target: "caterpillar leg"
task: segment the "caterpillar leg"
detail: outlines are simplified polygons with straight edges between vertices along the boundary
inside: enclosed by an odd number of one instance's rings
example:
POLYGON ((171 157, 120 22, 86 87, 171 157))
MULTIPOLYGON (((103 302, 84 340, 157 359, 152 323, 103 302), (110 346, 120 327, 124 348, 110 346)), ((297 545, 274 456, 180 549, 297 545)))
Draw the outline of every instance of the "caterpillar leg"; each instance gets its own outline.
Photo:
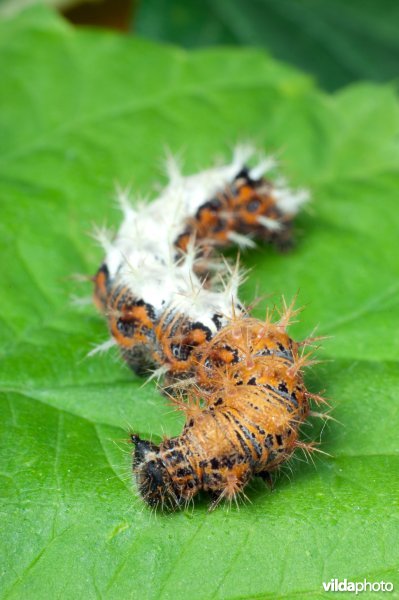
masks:
POLYGON ((244 489, 251 477, 251 469, 239 463, 237 463, 221 475, 220 487, 217 489, 213 489, 210 491, 211 497, 211 503, 208 509, 209 513, 212 511, 218 506, 220 502, 225 501, 230 505, 234 502, 238 508, 239 506, 239 500, 245 499, 249 500, 245 494, 244 489))
POLYGON ((273 491, 274 487, 274 482, 272 478, 271 473, 268 471, 261 471, 261 472, 257 474, 268 486, 270 489, 270 491, 273 491))
POLYGON ((210 512, 214 511, 222 500, 223 498, 222 492, 220 491, 217 492, 213 491, 214 492, 210 492, 209 496, 211 501, 208 508, 208 512, 210 512))

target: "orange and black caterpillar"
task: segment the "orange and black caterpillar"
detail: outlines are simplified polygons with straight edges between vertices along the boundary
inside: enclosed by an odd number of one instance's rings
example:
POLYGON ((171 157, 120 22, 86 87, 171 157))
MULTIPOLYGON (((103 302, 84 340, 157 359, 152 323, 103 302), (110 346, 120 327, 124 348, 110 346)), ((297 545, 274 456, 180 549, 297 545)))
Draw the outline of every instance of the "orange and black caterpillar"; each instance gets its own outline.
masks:
POLYGON ((301 370, 310 362, 302 347, 308 343, 298 344, 287 335, 286 328, 294 311, 288 306, 274 323, 269 316, 264 322, 251 318, 238 300, 239 272, 217 258, 214 249, 232 244, 248 245, 255 236, 284 248, 290 244, 292 219, 306 198, 306 192, 291 192, 284 182, 273 183, 262 175, 272 165, 269 159, 251 168, 245 165, 253 150, 238 147, 230 164, 187 177, 181 175, 175 163, 169 162, 170 182, 158 199, 151 204, 132 207, 123 194, 120 199, 125 218, 116 237, 112 241, 101 232, 99 236, 107 254, 95 278, 94 301, 107 317, 111 338, 104 346, 118 344, 128 365, 138 372, 152 369, 164 378, 165 389, 187 416, 181 436, 165 440, 158 446, 132 433, 131 440, 135 446, 133 468, 140 493, 149 506, 171 509, 184 506, 201 490, 211 493, 213 508, 223 499, 236 500, 254 475, 270 481, 270 474, 289 458, 297 447, 307 447, 299 438, 299 428, 309 414, 309 398, 322 399, 307 392, 301 370))

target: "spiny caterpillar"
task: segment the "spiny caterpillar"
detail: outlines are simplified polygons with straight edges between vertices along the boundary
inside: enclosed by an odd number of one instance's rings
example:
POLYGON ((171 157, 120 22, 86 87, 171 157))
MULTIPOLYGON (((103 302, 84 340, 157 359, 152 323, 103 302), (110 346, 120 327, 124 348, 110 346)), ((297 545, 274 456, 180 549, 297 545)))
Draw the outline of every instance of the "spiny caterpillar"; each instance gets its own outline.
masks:
POLYGON ((286 304, 276 323, 269 314, 264 321, 251 318, 237 298, 241 272, 219 257, 216 250, 234 244, 241 246, 253 245, 252 237, 270 242, 283 249, 290 245, 292 219, 307 199, 306 191, 292 192, 283 180, 272 181, 264 177, 265 172, 274 168, 273 160, 264 158, 251 168, 247 164, 254 153, 253 148, 240 146, 235 150, 232 162, 185 178, 171 157, 167 165, 169 184, 153 203, 131 205, 124 193, 119 198, 124 220, 115 238, 111 239, 101 230, 97 236, 107 254, 95 277, 94 302, 107 318, 111 339, 98 348, 117 344, 129 366, 141 374, 150 369, 163 378, 166 393, 172 396, 175 405, 186 413, 183 434, 156 445, 132 433, 131 440, 135 446, 133 468, 141 496, 151 507, 173 509, 187 505, 201 489, 210 493, 213 508, 223 499, 236 501, 251 478, 258 475, 270 483, 270 475, 300 447, 311 450, 313 446, 298 440, 299 429, 310 413, 309 400, 323 401, 320 397, 307 392, 301 370, 311 361, 302 349, 311 342, 296 343, 285 331, 296 311, 286 304))

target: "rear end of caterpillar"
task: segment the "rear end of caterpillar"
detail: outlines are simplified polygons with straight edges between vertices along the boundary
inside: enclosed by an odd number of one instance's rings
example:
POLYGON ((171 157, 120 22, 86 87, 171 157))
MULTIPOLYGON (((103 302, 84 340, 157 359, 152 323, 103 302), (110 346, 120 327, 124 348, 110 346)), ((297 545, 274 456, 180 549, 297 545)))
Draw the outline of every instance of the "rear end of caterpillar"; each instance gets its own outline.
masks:
POLYGON ((251 174, 250 169, 244 167, 235 177, 231 184, 200 206, 193 217, 188 218, 184 230, 175 241, 175 245, 181 252, 186 252, 190 241, 194 236, 198 245, 202 244, 225 248, 228 245, 236 243, 240 236, 252 236, 275 245, 280 250, 286 250, 292 246, 292 215, 284 213, 278 206, 273 196, 274 189, 272 183, 264 178, 254 178, 251 174))

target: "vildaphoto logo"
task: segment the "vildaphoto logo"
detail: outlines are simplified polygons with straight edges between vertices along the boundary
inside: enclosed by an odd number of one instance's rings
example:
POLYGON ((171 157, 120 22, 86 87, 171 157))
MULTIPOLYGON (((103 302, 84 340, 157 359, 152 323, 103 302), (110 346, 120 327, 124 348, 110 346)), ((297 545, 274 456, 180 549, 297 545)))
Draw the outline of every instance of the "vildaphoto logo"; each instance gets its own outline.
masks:
POLYGON ((393 583, 384 581, 374 582, 370 582, 365 579, 362 581, 354 582, 347 579, 339 580, 335 578, 327 582, 323 582, 323 587, 325 592, 353 592, 357 594, 367 591, 372 592, 391 592, 394 588, 393 583))

